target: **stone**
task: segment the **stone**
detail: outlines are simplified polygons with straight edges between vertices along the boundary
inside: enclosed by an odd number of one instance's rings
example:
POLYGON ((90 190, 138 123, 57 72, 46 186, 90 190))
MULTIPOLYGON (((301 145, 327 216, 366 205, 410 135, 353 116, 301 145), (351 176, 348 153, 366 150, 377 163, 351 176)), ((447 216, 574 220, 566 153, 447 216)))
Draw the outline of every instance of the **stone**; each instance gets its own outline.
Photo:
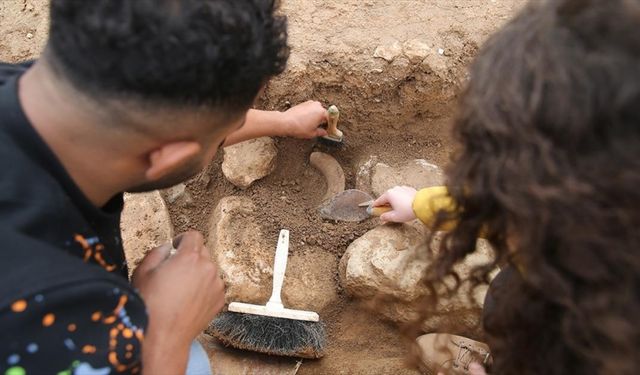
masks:
POLYGON ((374 155, 359 164, 357 169, 356 176, 356 189, 371 193, 371 176, 373 168, 378 162, 378 157, 374 155))
POLYGON ((310 165, 322 173, 326 182, 327 188, 322 200, 325 201, 344 191, 346 182, 344 171, 338 161, 332 156, 328 154, 320 152, 313 152, 310 156, 310 165))
POLYGON ((374 196, 379 196, 389 189, 395 186, 402 185, 410 186, 419 189, 427 187, 438 186, 444 184, 444 173, 439 167, 422 159, 416 159, 405 163, 396 167, 393 167, 383 163, 377 163, 373 168, 371 172, 371 187, 370 189, 374 196))
POLYGON ((161 196, 159 191, 131 194, 127 192, 124 196, 124 208, 122 213, 120 226, 122 235, 124 251, 129 268, 130 274, 144 257, 148 251, 158 246, 168 243, 173 239, 174 235, 172 222, 165 202, 161 196))
POLYGON ((416 39, 406 41, 403 45, 403 51, 404 55, 408 58, 410 62, 415 64, 421 62, 430 54, 431 48, 428 44, 416 39))
POLYGON ((386 45, 381 45, 376 48, 373 56, 377 58, 382 58, 388 62, 392 62, 396 57, 402 54, 402 45, 397 41, 395 41, 390 44, 386 45))
POLYGON ((247 197, 232 196, 221 199, 213 212, 207 244, 213 260, 218 264, 223 278, 227 286, 227 302, 237 301, 251 303, 264 303, 270 294, 270 279, 273 271, 272 266, 275 248, 276 238, 271 246, 263 241, 262 230, 253 218, 255 206, 251 199, 247 197))
POLYGON ((252 183, 269 175, 275 169, 275 165, 277 154, 277 150, 274 140, 268 137, 262 137, 224 148, 224 159, 222 165, 222 171, 225 176, 231 183, 240 188, 245 189, 249 187, 252 183))
MULTIPOLYGON (((377 311, 389 320, 399 323, 406 323, 416 319, 420 310, 419 302, 429 291, 420 283, 424 273, 430 263, 426 242, 428 235, 427 229, 416 221, 409 224, 380 226, 368 232, 350 245, 341 260, 339 267, 339 275, 343 288, 352 296, 365 300, 378 299, 385 302, 376 305, 377 311)), ((446 324, 465 327, 471 330, 478 330, 481 310, 487 287, 478 287, 470 293, 468 284, 463 284, 456 295, 450 298, 438 300, 438 312, 428 317, 424 323, 424 330, 436 330, 446 324)), ((467 277, 475 266, 490 262, 492 252, 485 240, 479 240, 477 250, 454 268, 463 280, 467 277)))
MULTIPOLYGON (((231 196, 221 199, 214 211, 210 225, 209 237, 207 242, 212 258, 218 265, 227 288, 226 298, 227 302, 236 301, 257 304, 265 304, 271 295, 273 271, 273 263, 278 236, 277 234, 271 238, 264 235, 260 226, 254 216, 256 206, 249 197, 231 196)), ((287 308, 320 311, 337 299, 334 277, 337 267, 335 257, 319 249, 304 252, 294 251, 300 238, 295 238, 295 233, 291 233, 288 263, 282 293, 283 302, 287 308), (330 267, 308 267, 312 264, 330 264, 330 267)))
MULTIPOLYGON (((284 284, 282 296, 285 303, 298 309, 320 312, 338 300, 337 289, 337 284, 335 276, 338 266, 336 257, 331 253, 320 248, 313 248, 312 251, 299 252, 299 251, 290 252, 284 284)), ((294 248, 294 241, 291 241, 291 248, 294 248)))
POLYGON ((181 203, 185 205, 192 203, 193 199, 186 186, 184 183, 180 183, 174 186, 163 190, 162 194, 168 204, 181 203))

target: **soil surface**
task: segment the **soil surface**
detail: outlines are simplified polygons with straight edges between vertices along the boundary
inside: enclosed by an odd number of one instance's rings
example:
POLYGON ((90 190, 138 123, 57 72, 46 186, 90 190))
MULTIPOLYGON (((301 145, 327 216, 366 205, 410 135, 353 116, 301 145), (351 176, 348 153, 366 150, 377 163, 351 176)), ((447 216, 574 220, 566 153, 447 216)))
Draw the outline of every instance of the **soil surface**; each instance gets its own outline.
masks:
MULTIPOLYGON (((311 99, 341 107, 341 127, 345 134, 345 143, 339 147, 328 147, 317 142, 282 138, 277 139, 278 155, 276 170, 244 191, 227 182, 221 172, 221 153, 208 169, 187 183, 187 189, 193 199, 187 205, 173 204, 169 208, 176 233, 195 228, 207 236, 211 213, 221 198, 231 195, 250 196, 256 205, 256 216, 265 236, 276 239, 280 228, 291 230, 291 252, 311 252, 319 248, 334 253, 338 261, 351 242, 379 223, 374 220, 356 224, 336 223, 320 219, 314 211, 325 193, 325 183, 319 172, 308 165, 311 151, 324 151, 334 156, 344 168, 349 189, 355 187, 355 173, 359 163, 374 155, 387 164, 399 163, 410 159, 423 158, 444 168, 454 145, 449 134, 456 93, 466 79, 466 67, 483 41, 521 6, 526 0, 423 0, 409 1, 387 0, 284 0, 282 9, 289 17, 292 55, 287 73, 271 82, 259 102, 261 108, 283 110, 293 104, 311 99), (402 45, 416 40, 430 48, 418 60, 401 52, 391 62, 373 55, 378 47, 402 45)), ((362 309, 339 289, 340 302, 319 312, 329 331, 329 348, 325 358, 318 361, 304 361, 297 374, 400 374, 413 372, 403 368, 407 349, 397 327, 381 320, 371 311, 362 309)), ((1 0, 0 5, 0 60, 15 62, 38 57, 46 41, 48 24, 48 0, 1 0)))

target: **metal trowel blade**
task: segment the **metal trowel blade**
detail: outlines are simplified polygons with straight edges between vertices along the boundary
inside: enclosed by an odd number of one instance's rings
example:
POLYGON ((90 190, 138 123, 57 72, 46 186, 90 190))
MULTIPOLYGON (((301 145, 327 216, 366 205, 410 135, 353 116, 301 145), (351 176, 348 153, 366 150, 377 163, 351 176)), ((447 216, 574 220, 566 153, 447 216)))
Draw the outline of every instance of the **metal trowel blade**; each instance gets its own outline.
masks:
POLYGON ((371 216, 367 213, 367 207, 361 207, 360 204, 370 201, 373 199, 368 193, 360 190, 350 189, 352 190, 346 190, 338 194, 326 201, 318 207, 318 212, 322 218, 338 221, 357 222, 363 221, 371 216))

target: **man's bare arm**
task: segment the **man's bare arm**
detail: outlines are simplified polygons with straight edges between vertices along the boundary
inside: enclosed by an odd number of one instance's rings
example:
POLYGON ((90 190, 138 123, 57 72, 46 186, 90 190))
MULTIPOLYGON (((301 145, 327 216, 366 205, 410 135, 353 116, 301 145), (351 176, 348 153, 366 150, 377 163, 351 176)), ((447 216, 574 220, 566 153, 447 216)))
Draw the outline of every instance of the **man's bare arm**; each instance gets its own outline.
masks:
POLYGON ((326 131, 318 126, 326 122, 326 110, 319 102, 309 101, 296 106, 284 112, 273 111, 249 110, 244 126, 227 137, 223 147, 233 145, 248 140, 266 136, 277 136, 307 139, 327 135, 326 131))

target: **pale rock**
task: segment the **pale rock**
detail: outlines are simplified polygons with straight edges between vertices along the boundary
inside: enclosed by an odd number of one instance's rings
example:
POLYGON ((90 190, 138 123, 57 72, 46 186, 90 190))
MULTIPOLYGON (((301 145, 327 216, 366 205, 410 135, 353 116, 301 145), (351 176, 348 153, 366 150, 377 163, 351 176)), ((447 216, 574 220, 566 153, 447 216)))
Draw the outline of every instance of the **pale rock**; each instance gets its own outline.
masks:
POLYGON ((120 224, 125 255, 131 273, 146 254, 150 250, 156 247, 170 242, 174 236, 172 222, 165 202, 158 191, 132 194, 126 193, 124 196, 124 208, 121 216, 121 220, 120 224))
POLYGON ((186 186, 184 183, 180 183, 174 186, 163 190, 162 194, 166 201, 170 204, 181 203, 185 205, 193 202, 193 199, 186 186))
POLYGON ((411 40, 407 41, 403 44, 403 51, 405 56, 413 63, 419 63, 423 61, 429 54, 431 49, 429 45, 421 41, 416 39, 411 40))
MULTIPOLYGON (((227 302, 236 301, 257 304, 265 304, 271 295, 274 256, 278 237, 268 238, 264 235, 254 216, 256 207, 249 197, 230 196, 222 199, 214 211, 210 225, 209 237, 207 242, 212 258, 218 265, 227 288, 226 298, 227 302)), ((335 258, 330 254, 318 249, 316 251, 303 253, 293 250, 297 241, 292 233, 288 262, 282 294, 283 302, 287 308, 320 311, 337 299, 334 277, 337 267, 335 258), (329 267, 309 267, 314 264, 329 264, 329 267)))
POLYGON ((375 50, 373 56, 377 58, 381 58, 389 62, 391 62, 398 56, 402 54, 402 47, 399 41, 395 41, 390 44, 378 46, 375 50))
POLYGON ((248 187, 255 181, 263 178, 270 174, 275 168, 275 163, 277 155, 277 150, 274 140, 268 137, 262 137, 224 148, 224 159, 222 165, 222 171, 225 176, 230 182, 236 186, 244 189, 248 187))
POLYGON ((444 175, 442 170, 437 166, 428 162, 423 159, 416 159, 395 167, 382 163, 377 163, 373 168, 371 174, 371 191, 375 196, 379 196, 389 189, 395 186, 404 185, 413 187, 417 189, 434 186, 438 186, 444 184, 444 175))
MULTIPOLYGON (((380 226, 368 232, 349 246, 339 265, 339 275, 342 285, 350 295, 367 301, 378 299, 385 302, 376 305, 376 309, 381 315, 394 322, 403 323, 415 320, 418 316, 420 299, 428 293, 427 289, 421 284, 421 280, 430 262, 426 242, 428 235, 427 230, 417 222, 409 224, 380 226)), ((470 286, 465 282, 453 298, 439 300, 437 308, 438 312, 428 317, 423 328, 427 330, 436 330, 446 324, 455 324, 473 330, 479 327, 480 314, 486 292, 486 287, 478 287, 470 293, 470 286)), ((471 271, 476 266, 491 262, 492 251, 485 240, 479 240, 477 250, 454 268, 463 280, 468 277, 471 271)), ((433 247, 437 249, 437 240, 433 247)))
MULTIPOLYGON (((337 283, 335 277, 338 266, 336 256, 320 248, 313 248, 313 250, 302 252, 297 251, 293 252, 290 251, 282 295, 284 303, 289 306, 293 306, 297 309, 307 310, 319 312, 338 300, 337 289, 337 283)), ((292 241, 291 247, 294 248, 294 242, 292 241)))
POLYGON ((261 229, 252 216, 255 210, 255 206, 250 198, 233 196, 221 199, 213 213, 207 244, 213 260, 217 263, 227 287, 226 297, 228 302, 237 301, 251 303, 263 303, 269 297, 269 281, 273 271, 272 266, 275 247, 268 244, 263 241, 261 229))
POLYGON ((443 58, 444 50, 440 49, 437 54, 435 53, 430 53, 423 59, 422 63, 422 67, 432 72, 441 79, 448 81, 452 79, 452 75, 448 61, 449 59, 443 58))
POLYGON ((357 169, 356 176, 356 189, 371 193, 371 176, 373 168, 378 162, 378 157, 374 155, 365 160, 359 164, 357 169))

